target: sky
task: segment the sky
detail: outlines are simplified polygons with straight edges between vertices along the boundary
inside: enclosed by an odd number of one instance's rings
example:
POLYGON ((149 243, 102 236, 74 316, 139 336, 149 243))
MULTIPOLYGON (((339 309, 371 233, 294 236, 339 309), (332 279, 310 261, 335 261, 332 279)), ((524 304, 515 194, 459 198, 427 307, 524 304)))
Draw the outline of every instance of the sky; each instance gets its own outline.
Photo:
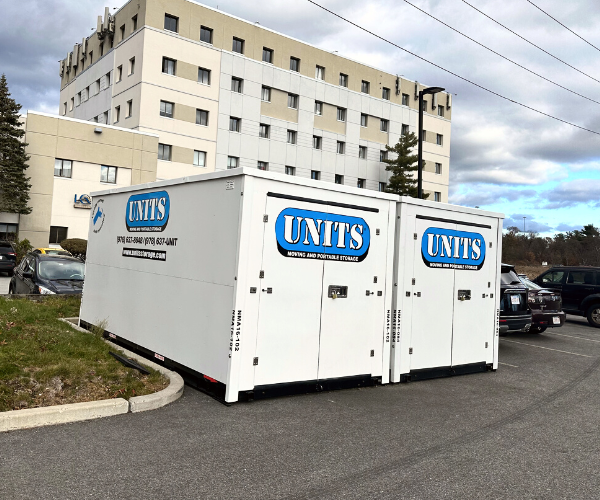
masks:
MULTIPOLYGON (((588 76, 570 68, 486 18, 462 0, 316 0, 325 7, 432 62, 508 98, 598 133, 594 134, 560 122, 504 100, 462 80, 336 18, 306 0, 262 0, 258 3, 239 0, 204 0, 207 5, 381 69, 432 86, 441 86, 453 94, 450 170, 450 202, 505 213, 505 227, 514 226, 545 235, 581 228, 584 224, 600 225, 600 29, 600 4, 595 0, 531 0, 584 39, 580 39, 525 0, 467 0, 470 4, 588 76), (415 6, 524 67, 587 98, 579 96, 526 71, 469 40, 417 10, 415 6)), ((64 58, 76 42, 91 33, 105 6, 121 8, 125 0, 21 0, 17 2, 2 0, 3 15, 0 19, 0 72, 6 74, 13 97, 26 109, 58 113, 60 80, 57 61, 64 58)))

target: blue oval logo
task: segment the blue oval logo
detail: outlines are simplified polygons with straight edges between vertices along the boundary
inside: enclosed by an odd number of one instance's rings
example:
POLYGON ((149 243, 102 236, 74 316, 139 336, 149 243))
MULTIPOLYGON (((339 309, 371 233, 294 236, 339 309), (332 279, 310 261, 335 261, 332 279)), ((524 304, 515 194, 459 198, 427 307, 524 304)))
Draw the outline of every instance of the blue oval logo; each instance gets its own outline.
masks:
POLYGON ((485 259, 486 249, 485 241, 482 235, 478 233, 459 231, 432 227, 427 229, 422 236, 421 248, 423 261, 428 267, 470 270, 479 270, 483 265, 485 259))
POLYGON ((363 218, 291 208, 286 208, 278 215, 275 226, 276 239, 279 251, 284 257, 330 260, 353 262, 360 262, 366 258, 370 244, 370 228, 363 218))
POLYGON ((128 232, 160 232, 164 230, 168 222, 170 209, 170 200, 167 191, 159 191, 150 193, 138 194, 130 196, 127 203, 126 212, 126 224, 128 232))

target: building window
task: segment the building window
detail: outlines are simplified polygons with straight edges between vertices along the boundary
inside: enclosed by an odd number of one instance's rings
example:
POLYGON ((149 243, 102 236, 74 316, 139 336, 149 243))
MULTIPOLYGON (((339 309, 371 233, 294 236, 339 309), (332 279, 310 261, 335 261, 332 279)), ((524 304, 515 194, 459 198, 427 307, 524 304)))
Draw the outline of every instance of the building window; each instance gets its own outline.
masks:
POLYGON ((427 101, 424 100, 422 103, 422 109, 424 112, 427 111, 427 101))
POLYGON ((439 202, 441 202, 441 192, 434 192, 434 201, 439 202))
POLYGON ((132 117, 132 100, 128 100, 126 104, 127 108, 126 109, 127 111, 126 118, 128 118, 132 117))
POLYGON ((424 129, 423 128, 422 134, 422 138, 423 142, 426 142, 427 138, 427 131, 424 129))
POLYGON ((257 168, 260 170, 267 171, 268 169, 268 162, 258 161, 257 168))
POLYGON ((242 93, 243 81, 242 79, 234 77, 232 77, 231 82, 231 91, 234 92, 238 93, 242 93))
POLYGON ((73 96, 70 100, 69 111, 72 111, 74 107, 75 99, 73 96))
POLYGON ((196 109, 196 124, 204 126, 208 126, 209 112, 205 110, 200 109, 196 109))
POLYGON ((440 175, 442 172, 442 164, 440 163, 435 163, 435 174, 436 174, 440 175))
POLYGON ((67 227, 51 226, 49 236, 49 244, 59 244, 63 241, 67 239, 68 229, 67 227))
POLYGON ((171 161, 172 151, 172 146, 170 145, 158 143, 158 160, 169 161, 171 161))
POLYGON ((178 33, 178 18, 174 16, 167 14, 165 14, 164 23, 164 29, 170 31, 178 33))
POLYGON ((442 146, 443 144, 443 135, 441 134, 436 134, 436 144, 442 146))
POLYGON ((288 96, 288 107, 293 109, 297 109, 298 107, 298 95, 289 93, 288 96))
POLYGON ((122 65, 121 65, 117 67, 117 75, 116 82, 120 82, 122 79, 122 65))
POLYGON ((137 30, 137 28, 138 16, 136 15, 132 17, 132 30, 133 32, 137 30))
POLYGON ((211 70, 199 67, 198 72, 198 82, 206 85, 210 85, 210 82, 211 70))
POLYGON ((320 180, 320 171, 312 170, 311 171, 311 179, 316 180, 320 180))
POLYGON ((109 111, 105 111, 103 114, 103 123, 108 124, 109 124, 109 111))
POLYGON ((268 139, 270 135, 270 126, 266 124, 260 124, 259 129, 259 137, 268 139))
POLYGON ((273 62, 273 50, 265 47, 263 47, 262 60, 264 62, 272 64, 273 62))
POLYGON ((100 79, 97 79, 94 85, 94 95, 95 95, 99 94, 101 85, 100 83, 100 79))
POLYGON ((438 116, 443 117, 444 115, 444 107, 438 104, 437 111, 438 116))
POLYGON ((271 100, 271 88, 263 86, 262 88, 261 95, 261 100, 266 102, 270 102, 271 100))
POLYGON ((195 150, 194 152, 194 156, 193 165, 199 167, 205 167, 206 165, 206 152, 202 151, 195 150))
POLYGON ((103 57, 104 49, 104 42, 103 42, 99 45, 100 53, 100 58, 103 57))
POLYGON ((378 187, 378 191, 381 192, 385 192, 386 188, 386 183, 384 182, 379 182, 378 187))
POLYGON ((315 74, 315 78, 318 80, 324 80, 324 78, 325 68, 321 66, 317 65, 316 68, 315 74))
POLYGON ((129 60, 129 71, 128 75, 130 75, 134 74, 135 68, 135 57, 134 57, 129 60))
POLYGON ((115 119, 114 118, 114 123, 118 123, 120 118, 120 106, 116 106, 114 111, 114 115, 115 119))
POLYGON ((362 159, 366 159, 367 155, 367 147, 363 146, 359 146, 359 158, 362 159))
POLYGON ((162 66, 162 71, 163 73, 171 75, 175 75, 176 69, 176 61, 172 59, 165 57, 163 57, 162 66))
POLYGON ((380 124, 380 130, 383 132, 388 132, 389 126, 389 121, 384 119, 381 119, 380 124))
POLYGON ((382 92, 382 99, 389 100, 390 100, 390 89, 388 88, 383 87, 382 92))
POLYGON ((322 142, 322 138, 319 136, 313 136, 313 148, 316 149, 321 149, 322 142))
POLYGON ((322 116, 323 107, 323 103, 318 101, 315 101, 315 115, 322 116))
POLYGON ((14 241, 16 236, 18 232, 18 224, 0 224, 0 240, 10 241, 14 241))
POLYGON ((200 41, 210 44, 214 43, 213 42, 213 30, 210 28, 203 26, 201 26, 200 31, 200 41))
POLYGON ((105 75, 106 88, 108 88, 110 86, 111 82, 111 74, 110 72, 105 75))
POLYGON ((343 87, 348 87, 348 75, 341 73, 340 72, 339 81, 339 85, 343 87))
POLYGON ((122 25, 120 28, 120 41, 123 41, 125 38, 125 25, 122 25))
POLYGON ((67 102, 64 102, 63 105, 63 113, 61 114, 66 115, 67 111, 67 102))
POLYGON ((78 107, 81 103, 81 92, 80 92, 76 94, 76 106, 78 107))
POLYGON ((72 174, 72 160, 55 159, 54 176, 56 177, 71 178, 72 174))
POLYGON ((368 121, 368 115, 364 114, 361 114, 361 126, 363 127, 367 127, 368 121))
POLYGON ((344 176, 339 174, 335 174, 335 183, 338 184, 344 184, 344 176))
POLYGON ((361 92, 367 94, 369 94, 370 88, 370 82, 366 81, 363 80, 361 84, 361 92))
POLYGON ((227 167, 228 169, 237 168, 239 163, 239 159, 238 157, 228 156, 227 163, 227 167))
POLYGON ((337 120, 340 121, 345 122, 346 120, 346 110, 347 109, 338 107, 337 110, 337 120))
POLYGON ((357 187, 362 189, 363 188, 365 187, 365 179, 358 178, 357 183, 357 187))
POLYGON ((292 71, 299 72, 300 64, 300 58, 290 57, 290 70, 292 71))
POLYGON ((409 134, 409 125, 407 124, 402 124, 401 129, 401 135, 403 135, 404 136, 409 134))
POLYGON ((337 141, 337 154, 345 154, 345 142, 339 141, 337 141))
POLYGON ((286 166, 285 169, 285 174, 293 176, 295 175, 295 167, 290 166, 286 166))
POLYGON ((101 165, 101 175, 100 182, 116 184, 117 171, 117 167, 112 167, 101 165))
POLYGON ((403 93, 402 96, 402 105, 407 106, 409 106, 409 95, 403 93))
POLYGON ((241 120, 238 118, 234 117, 230 117, 229 127, 229 131, 240 132, 240 124, 241 120))
POLYGON ((388 152, 385 150, 380 150, 380 162, 383 162, 388 159, 388 152))
POLYGON ((245 40, 234 37, 233 38, 232 51, 238 53, 243 54, 244 52, 244 41, 245 40))
POLYGON ((169 118, 173 118, 173 113, 174 103, 160 100, 160 116, 169 118))
POLYGON ((93 63, 93 51, 90 51, 89 54, 89 61, 90 59, 89 64, 92 65, 93 63))
POLYGON ((297 142, 297 132, 292 130, 287 130, 287 143, 290 144, 296 144, 297 142))

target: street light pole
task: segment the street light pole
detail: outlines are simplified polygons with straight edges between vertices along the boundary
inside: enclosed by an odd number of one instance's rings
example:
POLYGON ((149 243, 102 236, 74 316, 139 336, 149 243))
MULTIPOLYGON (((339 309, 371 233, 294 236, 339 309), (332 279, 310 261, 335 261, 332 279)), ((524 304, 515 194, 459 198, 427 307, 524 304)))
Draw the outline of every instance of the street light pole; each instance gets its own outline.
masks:
POLYGON ((446 89, 439 87, 430 87, 419 91, 418 95, 419 99, 419 111, 418 134, 418 198, 423 199, 422 182, 422 176, 423 164, 422 157, 423 135, 423 109, 424 95, 432 95, 436 93, 444 91, 446 89))

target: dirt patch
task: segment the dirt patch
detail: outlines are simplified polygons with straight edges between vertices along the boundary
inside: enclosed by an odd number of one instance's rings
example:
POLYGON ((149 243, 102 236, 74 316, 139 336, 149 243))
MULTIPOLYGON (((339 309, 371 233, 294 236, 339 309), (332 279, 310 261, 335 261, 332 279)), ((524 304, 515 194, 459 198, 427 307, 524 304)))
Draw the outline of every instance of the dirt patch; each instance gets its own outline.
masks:
POLYGON ((550 266, 542 266, 520 265, 516 265, 515 268, 518 274, 526 274, 529 279, 534 279, 543 273, 551 268, 550 266))

